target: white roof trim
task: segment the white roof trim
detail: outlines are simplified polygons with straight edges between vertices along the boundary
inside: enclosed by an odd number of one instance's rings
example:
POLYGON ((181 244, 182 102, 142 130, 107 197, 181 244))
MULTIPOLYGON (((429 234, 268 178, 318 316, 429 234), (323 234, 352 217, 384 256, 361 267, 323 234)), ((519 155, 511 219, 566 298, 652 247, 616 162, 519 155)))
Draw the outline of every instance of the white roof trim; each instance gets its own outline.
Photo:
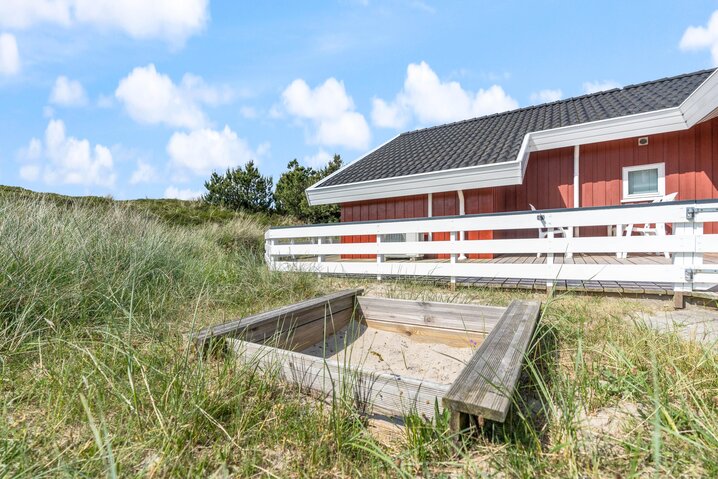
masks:
MULTIPOLYGON (((522 184, 530 152, 587 144, 688 129, 711 115, 718 106, 718 70, 716 70, 677 107, 665 109, 528 133, 525 136, 516 159, 508 162, 467 167, 321 187, 313 185, 306 190, 308 200, 311 205, 327 204, 449 191, 522 184)), ((324 181, 397 138, 397 135, 321 181, 324 181)))

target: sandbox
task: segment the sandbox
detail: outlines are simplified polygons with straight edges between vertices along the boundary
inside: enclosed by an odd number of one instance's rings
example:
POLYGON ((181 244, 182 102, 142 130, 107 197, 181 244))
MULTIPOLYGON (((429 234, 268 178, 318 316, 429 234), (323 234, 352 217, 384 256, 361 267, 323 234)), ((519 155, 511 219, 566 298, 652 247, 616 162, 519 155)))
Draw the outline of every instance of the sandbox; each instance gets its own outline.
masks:
POLYGON ((347 392, 367 414, 403 416, 413 411, 429 419, 440 409, 449 408, 452 413, 452 423, 458 430, 466 425, 471 415, 498 422, 505 419, 518 378, 522 361, 537 321, 540 303, 515 300, 508 308, 468 304, 444 303, 365 297, 360 289, 342 291, 202 330, 196 337, 196 344, 203 349, 212 340, 224 339, 241 359, 255 363, 261 368, 279 372, 285 380, 309 392, 330 398, 347 392))

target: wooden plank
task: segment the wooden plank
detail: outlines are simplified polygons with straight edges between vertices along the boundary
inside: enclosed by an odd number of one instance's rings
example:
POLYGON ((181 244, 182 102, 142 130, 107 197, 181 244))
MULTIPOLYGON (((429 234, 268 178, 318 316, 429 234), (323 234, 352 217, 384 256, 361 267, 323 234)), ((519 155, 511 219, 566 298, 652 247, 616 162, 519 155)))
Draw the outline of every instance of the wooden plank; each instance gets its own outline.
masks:
POLYGON ((521 301, 515 300, 509 305, 501 319, 454 382, 443 400, 444 406, 455 412, 464 413, 499 422, 503 422, 506 418, 519 377, 523 360, 539 317, 540 303, 533 301, 521 301))
POLYGON ((259 340, 263 340, 269 337, 279 330, 289 329, 346 311, 354 308, 356 297, 364 292, 362 288, 345 290, 319 297, 299 302, 291 305, 213 326, 201 329, 194 338, 197 347, 203 347, 208 340, 242 335, 255 337, 259 340))
POLYGON ((286 381, 319 394, 330 401, 334 394, 340 395, 343 393, 359 402, 359 411, 366 405, 368 414, 383 414, 391 416, 402 416, 414 410, 428 419, 434 418, 436 400, 439 404, 451 386, 387 373, 381 373, 299 353, 230 338, 230 343, 239 356, 250 363, 255 362, 262 370, 273 371, 277 368, 282 377, 286 381))
POLYGON ((377 322, 386 321, 410 325, 429 326, 460 331, 467 331, 487 333, 495 326, 506 308, 471 304, 444 303, 381 298, 361 296, 357 298, 364 320, 377 322))
POLYGON ((354 316, 355 308, 349 308, 301 325, 297 327, 293 327, 279 331, 269 336, 259 337, 257 335, 243 336, 246 340, 268 344, 272 346, 295 351, 301 351, 323 340, 324 338, 332 335, 346 326, 354 316))
POLYGON ((481 344, 488 333, 483 331, 460 330, 441 327, 435 327, 394 322, 365 320, 367 326, 374 329, 397 333, 407 337, 416 342, 429 343, 439 343, 454 347, 476 347, 481 344))

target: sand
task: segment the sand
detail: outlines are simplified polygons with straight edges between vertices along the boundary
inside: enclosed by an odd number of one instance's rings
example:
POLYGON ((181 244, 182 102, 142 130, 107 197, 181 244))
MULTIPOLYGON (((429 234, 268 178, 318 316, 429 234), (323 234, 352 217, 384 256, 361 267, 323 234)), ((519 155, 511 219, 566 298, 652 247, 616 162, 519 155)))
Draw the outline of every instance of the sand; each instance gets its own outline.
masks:
POLYGON ((356 367, 445 384, 451 384, 474 354, 474 348, 458 348, 436 343, 416 342, 399 333, 377 330, 352 321, 348 326, 324 341, 314 345, 302 352, 317 357, 323 357, 356 367))

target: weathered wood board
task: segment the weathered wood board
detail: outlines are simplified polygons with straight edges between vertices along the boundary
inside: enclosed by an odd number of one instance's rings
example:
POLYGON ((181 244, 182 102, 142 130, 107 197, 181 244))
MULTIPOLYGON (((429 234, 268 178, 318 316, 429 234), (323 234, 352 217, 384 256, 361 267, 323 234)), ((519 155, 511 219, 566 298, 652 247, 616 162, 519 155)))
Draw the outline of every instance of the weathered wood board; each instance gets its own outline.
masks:
POLYGON ((301 350, 320 340, 325 332, 330 334, 346 325, 356 311, 356 297, 362 293, 364 289, 350 289, 311 299, 273 310, 257 314, 200 330, 194 339, 198 348, 205 346, 209 341, 221 338, 239 337, 254 342, 270 342, 274 345, 295 350, 301 350))
MULTIPOLYGON (((532 301, 513 301, 506 310, 495 328, 490 333, 469 362, 452 385, 448 393, 443 399, 444 406, 450 409, 456 415, 471 415, 494 421, 503 422, 506 418, 519 377, 525 355, 539 317, 540 302, 532 301)), ((457 420, 457 425, 463 421, 457 420)))
POLYGON ((469 304, 445 303, 369 297, 362 296, 357 298, 364 321, 368 326, 376 329, 400 333, 416 341, 441 343, 456 347, 477 346, 494 327, 506 308, 469 304))
POLYGON ((241 358, 251 363, 255 362, 263 369, 279 368, 279 372, 286 381, 328 398, 343 391, 359 403, 360 410, 365 407, 368 414, 381 414, 391 416, 402 416, 414 411, 430 420, 435 414, 435 401, 440 407, 442 398, 448 391, 450 386, 429 381, 368 370, 295 352, 235 339, 230 339, 233 348, 241 358))
POLYGON ((361 297, 362 289, 350 289, 201 330, 195 339, 199 348, 214 338, 224 338, 243 359, 254 361, 263 369, 278 368, 285 380, 327 397, 344 390, 373 413, 398 416, 415 411, 428 418, 434 417, 436 402, 452 411, 452 424, 459 425, 471 415, 501 422, 505 420, 519 376, 523 360, 539 316, 540 302, 514 301, 506 308, 466 304, 441 303, 361 297), (352 318, 365 322, 368 327, 402 333, 418 341, 445 343, 454 346, 481 345, 453 384, 444 384, 365 369, 297 352, 323 340, 347 325, 352 318))

